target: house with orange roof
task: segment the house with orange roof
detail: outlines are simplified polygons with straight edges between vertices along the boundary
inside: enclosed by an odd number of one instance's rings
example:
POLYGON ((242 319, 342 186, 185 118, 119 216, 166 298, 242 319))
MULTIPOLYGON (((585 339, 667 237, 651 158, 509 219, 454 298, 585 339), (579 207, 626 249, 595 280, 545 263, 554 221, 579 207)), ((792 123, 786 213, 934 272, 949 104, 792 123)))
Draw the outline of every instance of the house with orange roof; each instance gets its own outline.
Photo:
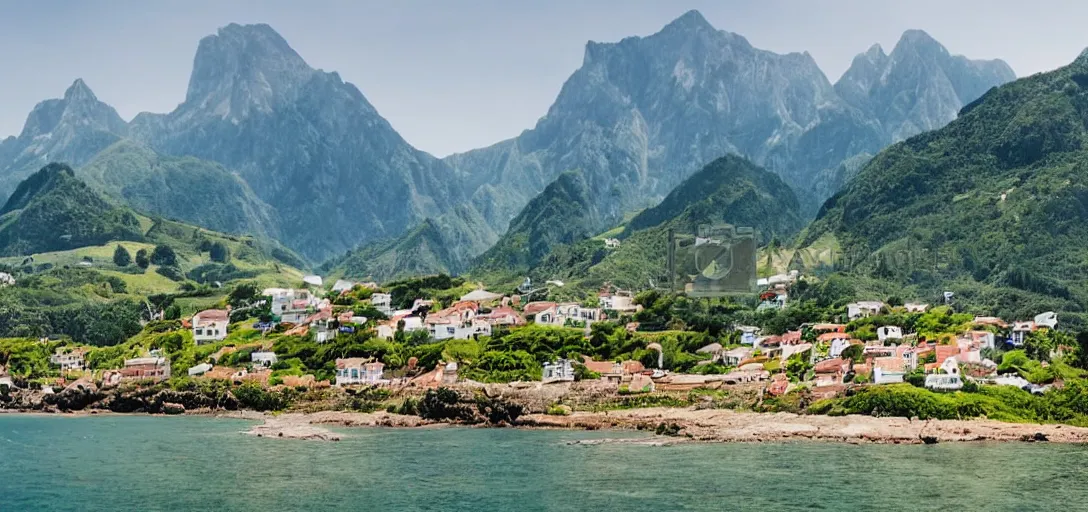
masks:
POLYGON ((936 358, 935 363, 939 366, 944 363, 944 361, 950 357, 954 357, 960 354, 960 347, 956 345, 938 345, 935 347, 936 353, 936 358))
POLYGON ((503 306, 492 309, 489 313, 478 314, 476 318, 487 322, 493 326, 497 326, 501 325, 508 326, 518 326, 526 323, 524 318, 513 308, 509 306, 503 306))
POLYGON ((829 333, 833 332, 838 333, 844 333, 846 329, 846 324, 819 323, 821 324, 815 324, 811 326, 812 330, 818 333, 829 333))
POLYGON ((842 358, 832 358, 817 363, 813 368, 815 376, 813 382, 813 387, 821 387, 837 385, 842 383, 850 363, 842 358))
POLYGON ((192 317, 192 330, 195 341, 197 345, 219 341, 225 339, 228 333, 229 317, 230 313, 228 310, 212 309, 199 312, 192 317))
POLYGON ((873 383, 878 384, 883 384, 902 383, 907 369, 905 360, 901 357, 893 356, 887 357, 877 357, 872 359, 872 367, 873 383))

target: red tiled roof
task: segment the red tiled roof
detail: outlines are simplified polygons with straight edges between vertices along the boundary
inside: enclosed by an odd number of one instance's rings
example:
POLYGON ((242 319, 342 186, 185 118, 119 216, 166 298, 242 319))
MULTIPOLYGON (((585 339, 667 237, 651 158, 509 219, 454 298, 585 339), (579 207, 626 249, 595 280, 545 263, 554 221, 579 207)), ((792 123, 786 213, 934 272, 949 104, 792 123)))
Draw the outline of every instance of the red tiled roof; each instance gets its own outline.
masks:
POLYGON ((958 345, 938 345, 936 348, 936 364, 939 365, 950 357, 957 356, 960 352, 958 345))
POLYGON ((523 310, 526 315, 533 315, 541 312, 556 306, 557 304, 554 302, 531 302, 526 304, 523 310))
POLYGON ((831 341, 838 339, 849 339, 850 337, 848 334, 840 332, 830 332, 819 335, 817 339, 822 342, 831 341))
POLYGON ((842 358, 835 358, 819 362, 814 367, 814 372, 818 374, 821 373, 833 373, 842 372, 845 362, 842 358))
POLYGON ((198 326, 213 322, 218 322, 229 321, 229 312, 225 310, 215 309, 208 309, 200 312, 193 316, 193 323, 198 326))
POLYGON ((846 327, 845 325, 841 324, 829 324, 816 324, 812 326, 812 329, 817 331, 840 332, 844 332, 846 327))

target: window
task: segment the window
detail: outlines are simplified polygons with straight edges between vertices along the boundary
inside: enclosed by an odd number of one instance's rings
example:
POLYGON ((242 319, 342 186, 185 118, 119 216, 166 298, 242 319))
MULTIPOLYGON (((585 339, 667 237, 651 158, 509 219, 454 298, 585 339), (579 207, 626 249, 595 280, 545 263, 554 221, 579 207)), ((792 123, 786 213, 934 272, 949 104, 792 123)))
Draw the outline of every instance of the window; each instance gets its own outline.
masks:
POLYGON ((353 379, 357 379, 359 376, 358 369, 354 368, 352 369, 351 370, 351 378, 353 379))

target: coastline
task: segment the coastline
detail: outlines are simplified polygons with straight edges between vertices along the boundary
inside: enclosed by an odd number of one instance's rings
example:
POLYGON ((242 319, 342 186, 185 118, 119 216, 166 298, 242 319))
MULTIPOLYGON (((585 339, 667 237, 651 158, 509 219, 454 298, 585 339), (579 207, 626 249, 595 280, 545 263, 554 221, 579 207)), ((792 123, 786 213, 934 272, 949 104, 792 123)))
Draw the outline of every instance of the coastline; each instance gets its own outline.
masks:
MULTIPOLYGON (((531 430, 540 429, 632 431, 661 431, 666 434, 654 436, 649 444, 670 444, 694 442, 718 443, 807 442, 837 442, 851 444, 921 444, 975 442, 1027 442, 1088 443, 1088 428, 1059 424, 1009 423, 986 419, 952 420, 922 420, 897 417, 802 415, 790 413, 765 413, 715 409, 652 407, 594 412, 578 411, 566 416, 526 414, 507 427, 531 430)), ((329 427, 358 428, 445 428, 459 424, 426 420, 419 417, 378 411, 369 413, 338 411, 268 413, 248 410, 234 411, 195 409, 182 415, 248 420, 255 423, 242 434, 273 438, 330 441, 339 441, 342 437, 329 427)), ((0 414, 81 417, 98 415, 119 416, 134 414, 105 411, 48 412, 36 411, 0 410, 0 414)), ((598 440, 588 444, 604 442, 646 442, 646 440, 598 440)), ((482 424, 462 426, 482 428, 498 428, 482 424)))
MULTIPOLYGON (((653 444, 669 444, 689 442, 723 443, 728 442, 758 443, 767 442, 838 442, 852 444, 921 444, 975 442, 1029 442, 1088 443, 1088 428, 1057 424, 1030 424, 1008 423, 985 419, 957 420, 922 420, 897 417, 799 415, 790 413, 758 413, 716 409, 672 408, 644 408, 595 412, 576 412, 568 416, 529 414, 518 419, 512 428, 535 429, 647 431, 665 430, 669 435, 655 435, 653 444)), ((227 413, 211 413, 212 416, 263 421, 251 428, 246 434, 287 439, 339 440, 340 436, 327 427, 441 428, 452 424, 428 421, 417 417, 382 412, 366 413, 336 411, 271 414, 243 411, 227 413)))

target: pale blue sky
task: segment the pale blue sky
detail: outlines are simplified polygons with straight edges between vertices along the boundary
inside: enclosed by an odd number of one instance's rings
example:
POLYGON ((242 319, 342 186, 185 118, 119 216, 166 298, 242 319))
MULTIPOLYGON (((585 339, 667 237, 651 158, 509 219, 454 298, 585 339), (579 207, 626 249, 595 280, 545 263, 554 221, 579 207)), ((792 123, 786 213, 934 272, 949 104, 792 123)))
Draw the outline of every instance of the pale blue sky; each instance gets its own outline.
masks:
POLYGON ((565 79, 580 65, 586 40, 615 41, 630 35, 649 35, 689 9, 699 9, 715 27, 744 35, 754 46, 778 52, 809 51, 833 82, 842 74, 854 55, 879 42, 889 52, 904 29, 925 29, 954 53, 976 58, 1004 58, 1020 76, 1068 64, 1088 43, 1088 2, 1070 1, 1025 2, 1006 0, 913 0, 909 2, 862 0, 657 1, 641 0, 538 0, 252 1, 187 0, 35 1, 0 0, 0 137, 18 134, 31 108, 40 100, 59 96, 76 77, 84 78, 100 99, 114 106, 127 121, 140 111, 169 112, 183 99, 198 39, 229 23, 269 22, 314 67, 339 72, 344 79, 354 83, 412 145, 439 156, 492 144, 533 126, 551 104, 565 79))

